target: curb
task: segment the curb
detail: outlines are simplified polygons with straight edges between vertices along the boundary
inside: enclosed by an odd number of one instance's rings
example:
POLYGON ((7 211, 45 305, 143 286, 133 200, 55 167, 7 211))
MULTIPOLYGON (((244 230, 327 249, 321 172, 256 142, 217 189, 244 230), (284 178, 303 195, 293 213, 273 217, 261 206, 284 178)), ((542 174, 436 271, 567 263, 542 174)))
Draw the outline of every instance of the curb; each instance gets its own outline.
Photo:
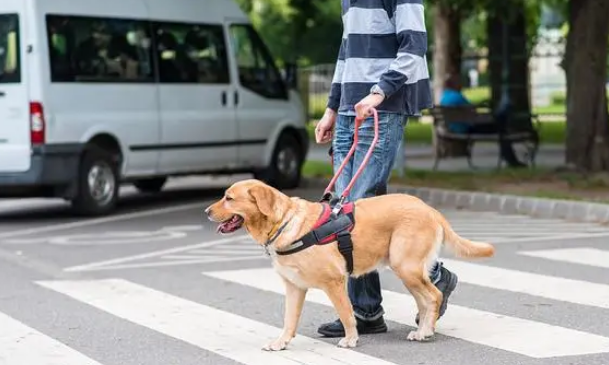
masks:
MULTIPOLYGON (((416 187, 400 185, 389 185, 389 193, 404 193, 416 196, 428 204, 437 208, 441 207, 474 211, 480 211, 495 212, 503 214, 517 214, 540 218, 553 219, 560 219, 578 222, 600 223, 604 224, 609 223, 609 204, 596 203, 590 202, 540 198, 512 195, 478 192, 416 187)), ((318 188, 325 189, 329 180, 318 178, 309 178, 303 181, 303 187, 318 188)))

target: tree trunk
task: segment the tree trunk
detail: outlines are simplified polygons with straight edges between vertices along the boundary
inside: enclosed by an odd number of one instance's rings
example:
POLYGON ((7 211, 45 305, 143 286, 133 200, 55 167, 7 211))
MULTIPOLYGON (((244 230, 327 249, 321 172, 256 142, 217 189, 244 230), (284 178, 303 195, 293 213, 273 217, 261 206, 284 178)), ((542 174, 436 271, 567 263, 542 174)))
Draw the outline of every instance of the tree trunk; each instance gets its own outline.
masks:
POLYGON ((434 42, 433 65, 433 72, 434 94, 435 103, 439 102, 443 89, 445 77, 449 74, 460 74, 461 66, 462 49, 460 40, 461 32, 460 28, 461 16, 458 10, 447 5, 442 1, 438 1, 434 7, 434 42))
MULTIPOLYGON (((510 102, 505 118, 508 130, 528 130, 532 128, 532 120, 528 116, 531 112, 529 81, 529 58, 527 50, 526 17, 523 0, 509 2, 490 3, 488 8, 489 16, 487 20, 488 54, 491 91, 491 109, 497 113, 502 98, 503 74, 505 66, 508 72, 507 83, 507 91, 510 102), (504 54, 504 43, 506 41, 507 58, 504 54), (507 34, 504 34, 504 25, 507 25, 507 34)), ((510 167, 524 166, 517 156, 511 143, 506 143, 502 148, 503 157, 510 167)))
POLYGON ((491 108, 495 110, 501 98, 501 94, 503 63, 503 23, 508 21, 508 44, 507 48, 509 73, 508 80, 508 92, 510 96, 512 108, 511 112, 527 114, 531 111, 529 88, 529 59, 527 49, 526 18, 524 10, 524 3, 518 6, 510 5, 509 11, 513 12, 510 19, 506 19, 506 14, 496 10, 492 12, 487 21, 487 29, 489 53, 489 63, 491 91, 491 108))
POLYGON ((609 24, 606 20, 609 16, 609 3, 605 0, 571 0, 569 6, 570 15, 569 20, 569 33, 567 41, 567 54, 565 58, 568 91, 567 102, 567 116, 566 161, 569 166, 581 171, 600 171, 609 169, 609 114, 607 109, 606 76, 609 24))

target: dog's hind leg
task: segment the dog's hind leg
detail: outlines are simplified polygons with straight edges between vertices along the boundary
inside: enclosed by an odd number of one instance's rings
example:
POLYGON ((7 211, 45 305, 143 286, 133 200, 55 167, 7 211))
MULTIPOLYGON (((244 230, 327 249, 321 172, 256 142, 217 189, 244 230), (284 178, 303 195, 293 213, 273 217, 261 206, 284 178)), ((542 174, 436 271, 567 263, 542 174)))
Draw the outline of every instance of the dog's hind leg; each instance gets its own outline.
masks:
POLYGON ((406 339, 410 340, 423 341, 430 337, 434 334, 436 322, 439 314, 439 309, 442 298, 442 293, 433 285, 422 266, 411 267, 413 266, 403 265, 397 269, 398 274, 417 302, 420 317, 418 329, 409 333, 406 339))
POLYGON ((301 315, 304 302, 307 290, 297 286, 288 280, 282 277, 286 290, 284 320, 284 326, 282 334, 275 340, 263 347, 263 350, 270 351, 278 351, 286 349, 291 339, 295 337, 299 320, 301 315))
POLYGON ((392 238, 389 261, 392 269, 402 281, 417 303, 420 318, 418 329, 409 333, 407 339, 412 340, 423 341, 434 334, 435 326, 439 313, 439 309, 442 299, 442 294, 431 281, 426 268, 430 257, 437 254, 438 236, 436 230, 424 226, 420 228, 411 228, 416 234, 396 232, 392 238), (424 241, 426 244, 417 244, 424 241))
POLYGON ((324 285, 322 289, 329 298, 338 314, 345 330, 345 337, 340 340, 338 344, 339 347, 348 348, 356 347, 359 337, 356 325, 352 304, 347 293, 346 278, 335 280, 324 285))

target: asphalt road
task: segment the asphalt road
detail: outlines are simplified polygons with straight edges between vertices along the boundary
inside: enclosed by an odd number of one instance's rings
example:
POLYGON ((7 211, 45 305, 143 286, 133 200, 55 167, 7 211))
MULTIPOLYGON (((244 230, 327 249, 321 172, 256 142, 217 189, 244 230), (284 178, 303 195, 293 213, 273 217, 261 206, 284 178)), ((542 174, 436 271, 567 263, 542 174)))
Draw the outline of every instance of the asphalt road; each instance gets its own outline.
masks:
MULTIPOLYGON (((456 272, 461 280, 444 317, 439 321, 435 338, 427 343, 408 342, 405 337, 414 324, 414 301, 390 271, 383 271, 384 304, 389 330, 386 334, 361 336, 358 348, 347 350, 336 348, 337 339, 322 339, 316 332, 317 325, 336 318, 324 295, 316 290, 308 293, 299 332, 287 351, 266 354, 259 348, 280 333, 283 314, 283 289, 262 250, 242 236, 222 237, 202 215, 203 208, 221 193, 227 181, 204 182, 193 179, 157 196, 137 195, 127 190, 117 213, 109 217, 84 220, 71 216, 63 202, 30 202, 0 201, 0 365, 138 365, 313 364, 317 365, 358 364, 568 365, 608 365, 609 357, 609 227, 489 213, 443 210, 458 232, 472 239, 489 240, 497 245, 496 258, 466 263, 445 252, 445 266, 456 272)), ((288 193, 316 200, 321 191, 301 189, 288 193)))

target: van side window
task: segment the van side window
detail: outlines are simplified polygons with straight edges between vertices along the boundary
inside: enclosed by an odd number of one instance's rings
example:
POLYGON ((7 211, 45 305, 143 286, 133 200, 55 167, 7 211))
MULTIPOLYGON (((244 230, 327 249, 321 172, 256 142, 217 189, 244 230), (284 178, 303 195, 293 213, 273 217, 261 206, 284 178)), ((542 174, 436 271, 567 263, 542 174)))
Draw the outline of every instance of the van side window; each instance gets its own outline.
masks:
POLYGON ((151 36, 149 27, 147 22, 134 20, 98 18, 74 16, 47 15, 46 22, 51 68, 51 81, 56 82, 154 82, 154 71, 152 61, 151 36))
POLYGON ((0 14, 0 83, 21 83, 20 64, 19 23, 18 14, 0 14))
POLYGON ((229 84, 230 78, 225 40, 222 25, 204 25, 181 23, 175 23, 155 22, 153 26, 156 45, 156 59, 159 66, 159 79, 161 83, 229 84))
POLYGON ((246 88, 265 97, 273 99, 287 99, 287 90, 282 78, 268 50, 256 32, 251 25, 241 24, 230 25, 231 39, 237 62, 240 84, 246 88))

